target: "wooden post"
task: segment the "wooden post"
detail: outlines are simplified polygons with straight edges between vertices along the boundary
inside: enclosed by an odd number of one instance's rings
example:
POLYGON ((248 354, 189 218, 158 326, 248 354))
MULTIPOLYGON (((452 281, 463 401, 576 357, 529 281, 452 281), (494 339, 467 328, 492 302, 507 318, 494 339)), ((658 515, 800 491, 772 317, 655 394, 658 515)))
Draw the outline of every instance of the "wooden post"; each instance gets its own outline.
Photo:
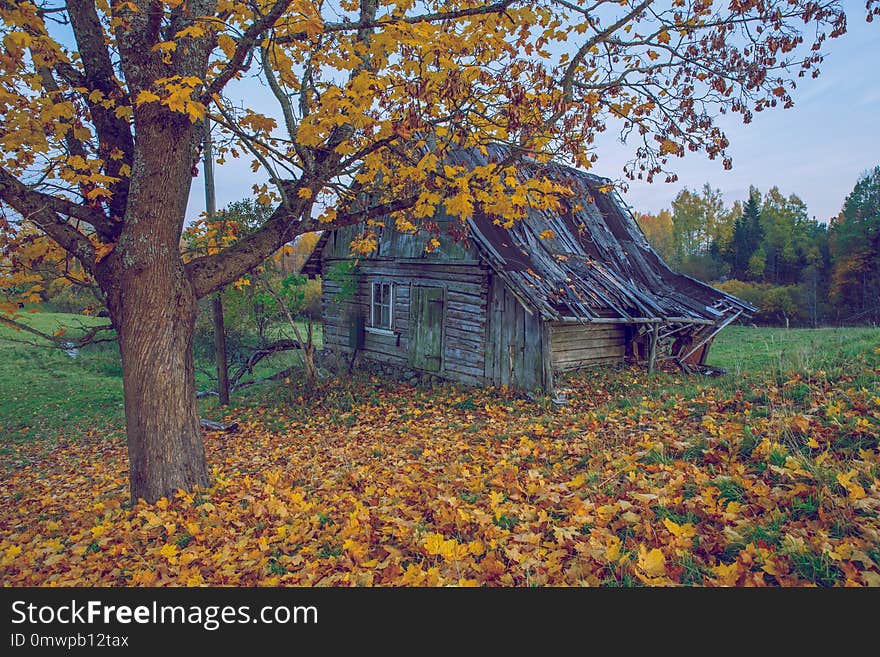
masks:
POLYGON ((542 381, 544 390, 550 397, 555 397, 552 360, 552 329, 549 322, 541 320, 541 353, 543 372, 542 381))
MULTIPOLYGON (((218 290, 214 296, 212 306, 213 312, 215 347, 215 360, 217 372, 219 404, 226 407, 229 403, 228 363, 226 351, 224 317, 223 318, 222 290, 218 290)), ((209 219, 216 215, 216 207, 210 119, 205 118, 205 128, 203 162, 205 185, 206 213, 209 219)))
POLYGON ((650 345, 648 365, 648 369, 649 373, 653 373, 655 365, 656 352, 659 330, 659 324, 654 324, 651 328, 650 345))

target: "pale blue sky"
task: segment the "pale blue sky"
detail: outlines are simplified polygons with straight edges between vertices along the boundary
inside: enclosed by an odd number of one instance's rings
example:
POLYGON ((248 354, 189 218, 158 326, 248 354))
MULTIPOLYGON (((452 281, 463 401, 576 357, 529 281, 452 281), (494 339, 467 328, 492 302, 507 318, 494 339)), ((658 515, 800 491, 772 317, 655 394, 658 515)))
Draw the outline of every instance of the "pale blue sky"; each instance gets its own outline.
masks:
MULTIPOLYGON (((656 212, 667 206, 683 187, 700 188, 706 182, 721 190, 728 205, 747 197, 749 186, 754 185, 764 192, 775 184, 786 195, 795 194, 805 201, 811 215, 824 222, 838 213, 845 198, 862 172, 880 164, 880 22, 865 23, 864 0, 844 0, 849 28, 843 37, 826 42, 826 57, 818 79, 802 78, 794 94, 795 106, 789 110, 773 109, 756 114, 751 124, 743 125, 739 116, 720 117, 719 123, 729 137, 733 169, 725 172, 720 162, 692 153, 671 163, 680 178, 676 183, 633 181, 622 198, 637 211, 656 212)), ((257 180, 246 161, 240 160, 216 169, 218 207, 252 195, 251 186, 257 180)), ((602 143, 592 173, 615 179, 622 178, 623 165, 631 158, 634 146, 625 146, 609 136, 602 143)), ((270 94, 253 80, 243 85, 248 103, 255 110, 271 114, 277 113, 270 94)), ((200 177, 193 181, 187 215, 191 218, 204 211, 203 183, 200 177)))
MULTIPOLYGON (((725 117, 719 122, 731 142, 729 152, 733 159, 733 170, 725 171, 720 161, 709 161, 705 156, 690 154, 672 163, 680 179, 673 184, 632 182, 623 199, 637 210, 655 212, 668 206, 682 187, 699 188, 706 182, 722 190, 727 204, 746 199, 750 184, 764 191, 775 185, 786 195, 795 194, 805 201, 812 217, 825 221, 838 214, 846 196, 852 189, 861 173, 880 164, 880 21, 865 22, 864 0, 844 0, 848 18, 848 33, 825 44, 826 58, 817 79, 801 78, 794 94, 795 106, 787 110, 776 108, 755 114, 752 123, 744 126, 739 117, 725 117)), ((596 165, 596 173, 615 178, 630 155, 626 148, 611 143, 596 165)))

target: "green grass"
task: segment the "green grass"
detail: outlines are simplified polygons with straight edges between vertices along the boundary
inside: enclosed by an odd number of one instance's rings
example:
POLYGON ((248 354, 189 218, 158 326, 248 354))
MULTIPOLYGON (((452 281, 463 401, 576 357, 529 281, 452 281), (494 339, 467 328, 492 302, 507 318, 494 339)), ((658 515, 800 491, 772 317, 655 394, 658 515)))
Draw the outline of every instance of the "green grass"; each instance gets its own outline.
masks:
MULTIPOLYGON (((88 345, 79 350, 75 359, 39 337, 0 324, 0 440, 18 440, 38 437, 55 438, 63 436, 76 437, 88 430, 115 430, 124 427, 122 372, 117 346, 113 342, 88 345)), ((63 313, 39 312, 22 314, 17 320, 50 335, 64 327, 66 337, 75 338, 82 335, 89 327, 108 323, 109 319, 63 313)), ((264 377, 301 362, 301 356, 294 352, 278 352, 255 366, 254 377, 264 377)), ((212 374, 214 363, 196 362, 196 384, 198 389, 212 389, 216 384, 212 374)), ((206 415, 215 416, 216 400, 209 398, 201 402, 206 415)), ((320 325, 316 332, 316 345, 320 348, 320 325)))
MULTIPOLYGON (((122 373, 116 343, 103 343, 85 346, 74 359, 38 337, 0 325, 0 433, 5 440, 25 439, 37 436, 56 437, 64 434, 75 436, 88 429, 104 427, 121 427, 123 423, 122 373), (17 342, 22 340, 45 345, 39 346, 17 342)), ((108 323, 107 319, 59 313, 28 313, 19 320, 51 335, 60 328, 65 328, 69 337, 81 335, 87 327, 108 323)))
POLYGON ((782 371, 832 368, 857 358, 861 354, 880 346, 880 328, 831 328, 809 329, 759 328, 745 326, 731 326, 719 333, 710 350, 708 361, 710 365, 727 368, 730 374, 778 370, 782 371))
MULTIPOLYGON (((115 429, 123 427, 123 408, 121 370, 117 348, 114 343, 85 346, 74 359, 52 346, 35 346, 10 340, 38 341, 35 337, 0 325, 0 435, 3 440, 76 436, 89 429, 115 429)), ((740 388, 754 399, 756 416, 763 411, 761 396, 750 387, 749 375, 765 371, 786 372, 849 367, 860 358, 877 358, 875 350, 880 344, 880 329, 862 328, 828 329, 791 329, 728 327, 717 337, 708 361, 712 364, 728 368, 729 375, 715 379, 698 376, 670 376, 662 372, 644 376, 643 388, 621 389, 602 412, 621 406, 623 412, 635 412, 642 394, 664 400, 661 405, 669 407, 681 398, 692 398, 708 388, 740 388)), ((284 405, 287 418, 310 410, 293 391, 279 397, 278 389, 255 386, 233 395, 233 409, 244 409, 255 404, 284 405)), ((108 320, 71 314, 42 312, 24 315, 23 321, 50 334, 64 327, 72 338, 89 327, 108 320)), ((259 378, 300 363, 301 356, 296 352, 283 352, 261 361, 253 375, 259 378)), ((652 451, 644 458, 660 464, 679 458, 699 460, 703 446, 697 443, 679 455, 652 451)), ((213 362, 196 362, 197 389, 213 388, 213 362)), ((217 408, 216 400, 211 397, 201 400, 203 416, 219 419, 225 412, 217 408)), ((745 428, 741 449, 749 451, 758 443, 745 428)), ((810 403, 796 386, 789 393, 794 404, 810 403)), ((456 407, 467 411, 474 404, 465 399, 456 407)), ((314 336, 320 349, 320 326, 314 336)), ((345 416, 348 409, 340 407, 337 412, 345 416)), ((345 401, 345 390, 338 399, 345 401)), ((735 497, 734 488, 726 492, 735 497)))

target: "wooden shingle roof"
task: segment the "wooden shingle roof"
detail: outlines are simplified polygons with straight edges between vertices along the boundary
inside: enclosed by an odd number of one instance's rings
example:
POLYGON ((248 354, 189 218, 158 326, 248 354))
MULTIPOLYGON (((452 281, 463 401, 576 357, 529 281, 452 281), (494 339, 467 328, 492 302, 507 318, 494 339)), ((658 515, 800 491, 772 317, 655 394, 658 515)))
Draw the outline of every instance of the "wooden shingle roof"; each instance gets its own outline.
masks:
MULTIPOLYGON (((469 221, 471 238, 491 266, 525 305, 546 319, 573 319, 585 321, 611 317, 627 321, 690 321, 714 324, 722 316, 733 312, 752 313, 755 309, 741 300, 685 275, 672 271, 650 245, 630 212, 622 203, 608 180, 563 165, 526 162, 520 166, 521 175, 548 178, 569 188, 573 193, 563 213, 531 209, 526 217, 508 229, 486 215, 478 214, 469 221)), ((473 150, 455 152, 452 156, 456 164, 477 166, 501 159, 504 154, 500 149, 485 155, 473 150)))

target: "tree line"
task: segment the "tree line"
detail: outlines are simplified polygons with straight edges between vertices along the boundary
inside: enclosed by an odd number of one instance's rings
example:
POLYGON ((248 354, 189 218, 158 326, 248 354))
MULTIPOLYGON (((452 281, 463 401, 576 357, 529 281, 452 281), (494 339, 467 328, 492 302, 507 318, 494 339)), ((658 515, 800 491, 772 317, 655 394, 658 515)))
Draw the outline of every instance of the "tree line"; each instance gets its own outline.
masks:
POLYGON ((845 199, 839 214, 826 223, 810 216, 803 200, 793 194, 787 196, 775 186, 764 192, 751 186, 748 197, 726 206, 720 191, 706 183, 701 190, 682 189, 673 201, 671 207, 656 214, 639 213, 637 220, 650 243, 673 269, 713 285, 755 305, 759 310, 753 319, 760 323, 807 326, 880 323, 880 165, 861 176, 845 199))

